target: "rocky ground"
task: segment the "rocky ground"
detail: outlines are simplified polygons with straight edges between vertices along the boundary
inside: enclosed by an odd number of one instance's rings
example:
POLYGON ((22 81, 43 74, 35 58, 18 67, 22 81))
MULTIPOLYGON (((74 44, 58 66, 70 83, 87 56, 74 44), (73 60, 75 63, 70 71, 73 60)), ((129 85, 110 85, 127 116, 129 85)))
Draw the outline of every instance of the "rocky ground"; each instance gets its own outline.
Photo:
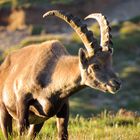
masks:
MULTIPOLYGON (((69 5, 60 5, 62 4, 54 5, 42 5, 37 7, 31 8, 26 10, 27 18, 26 20, 28 25, 33 24, 33 26, 35 26, 43 28, 45 31, 46 32, 62 32, 69 33, 67 32, 71 31, 70 27, 68 26, 63 22, 59 20, 57 21, 57 19, 51 18, 47 21, 46 21, 42 19, 42 15, 46 10, 55 9, 64 9, 65 11, 69 11, 73 13, 75 13, 83 18, 86 15, 92 12, 101 12, 105 14, 111 22, 112 21, 116 22, 129 19, 138 15, 140 15, 139 10, 140 4, 140 0, 100 0, 96 1, 96 0, 83 1, 81 0, 81 1, 73 3, 69 5), (82 9, 81 7, 82 4, 82 9), (53 21, 55 21, 56 19, 56 22, 53 21)), ((0 30, 0 50, 2 50, 10 47, 15 46, 22 40, 26 37, 30 36, 31 34, 29 27, 27 30, 19 31, 20 30, 14 31, 8 31, 4 28, 5 29, 0 30)))

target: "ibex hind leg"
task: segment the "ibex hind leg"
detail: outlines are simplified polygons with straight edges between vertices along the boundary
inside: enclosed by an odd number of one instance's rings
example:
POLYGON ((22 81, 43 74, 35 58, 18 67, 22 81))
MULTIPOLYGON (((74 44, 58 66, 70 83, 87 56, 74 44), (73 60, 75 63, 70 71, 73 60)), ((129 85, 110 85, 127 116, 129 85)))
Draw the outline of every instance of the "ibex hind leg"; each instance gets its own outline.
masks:
POLYGON ((0 103, 0 124, 2 132, 6 140, 7 138, 8 140, 8 135, 11 135, 12 133, 12 118, 8 112, 4 104, 2 103, 0 103))

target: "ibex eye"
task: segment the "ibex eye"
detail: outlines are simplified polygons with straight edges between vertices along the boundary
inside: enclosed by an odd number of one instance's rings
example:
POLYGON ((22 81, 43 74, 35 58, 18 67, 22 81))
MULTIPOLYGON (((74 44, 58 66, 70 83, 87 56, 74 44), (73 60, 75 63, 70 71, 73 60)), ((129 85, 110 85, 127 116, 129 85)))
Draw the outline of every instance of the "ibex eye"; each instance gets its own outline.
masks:
POLYGON ((96 71, 100 70, 100 69, 99 65, 95 64, 93 67, 94 70, 96 71))

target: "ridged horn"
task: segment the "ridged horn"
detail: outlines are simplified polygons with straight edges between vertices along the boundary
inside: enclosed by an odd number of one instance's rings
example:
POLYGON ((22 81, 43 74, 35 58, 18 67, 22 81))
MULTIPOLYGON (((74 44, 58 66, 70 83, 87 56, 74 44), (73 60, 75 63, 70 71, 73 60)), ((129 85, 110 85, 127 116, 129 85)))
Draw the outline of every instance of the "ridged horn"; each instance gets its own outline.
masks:
POLYGON ((109 44, 113 45, 112 41, 111 40, 112 36, 110 32, 111 30, 110 25, 109 27, 109 22, 107 20, 105 16, 104 16, 100 13, 93 13, 95 14, 91 14, 84 18, 86 19, 93 18, 91 19, 96 19, 99 24, 101 33, 100 47, 101 45, 103 48, 103 50, 109 50, 109 44))
POLYGON ((85 46, 85 47, 87 50, 89 56, 93 56, 96 51, 99 50, 100 46, 98 45, 97 41, 93 36, 93 34, 91 30, 90 32, 87 28, 86 24, 83 24, 81 19, 77 17, 75 17, 71 14, 63 12, 64 11, 53 10, 51 11, 46 12, 43 16, 43 18, 47 16, 56 16, 62 19, 68 23, 76 32, 81 39, 85 46))

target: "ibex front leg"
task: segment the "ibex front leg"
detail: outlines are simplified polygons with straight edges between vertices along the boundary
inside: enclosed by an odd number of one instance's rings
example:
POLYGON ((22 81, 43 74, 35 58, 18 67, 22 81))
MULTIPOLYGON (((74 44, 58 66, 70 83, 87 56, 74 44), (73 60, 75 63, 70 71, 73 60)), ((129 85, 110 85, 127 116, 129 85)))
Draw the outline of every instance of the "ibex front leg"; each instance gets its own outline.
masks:
POLYGON ((58 136, 58 140, 68 140, 68 133, 67 129, 69 117, 69 107, 68 100, 63 106, 59 112, 58 112, 56 116, 57 116, 57 122, 58 136))
POLYGON ((28 118, 29 114, 29 107, 32 97, 31 99, 31 94, 27 94, 25 95, 20 97, 17 102, 17 110, 19 125, 19 131, 20 135, 23 135, 24 134, 26 129, 28 128, 29 124, 28 118))
POLYGON ((34 140, 36 136, 40 131, 44 123, 45 122, 38 124, 34 124, 30 125, 30 128, 28 134, 28 138, 34 140))

